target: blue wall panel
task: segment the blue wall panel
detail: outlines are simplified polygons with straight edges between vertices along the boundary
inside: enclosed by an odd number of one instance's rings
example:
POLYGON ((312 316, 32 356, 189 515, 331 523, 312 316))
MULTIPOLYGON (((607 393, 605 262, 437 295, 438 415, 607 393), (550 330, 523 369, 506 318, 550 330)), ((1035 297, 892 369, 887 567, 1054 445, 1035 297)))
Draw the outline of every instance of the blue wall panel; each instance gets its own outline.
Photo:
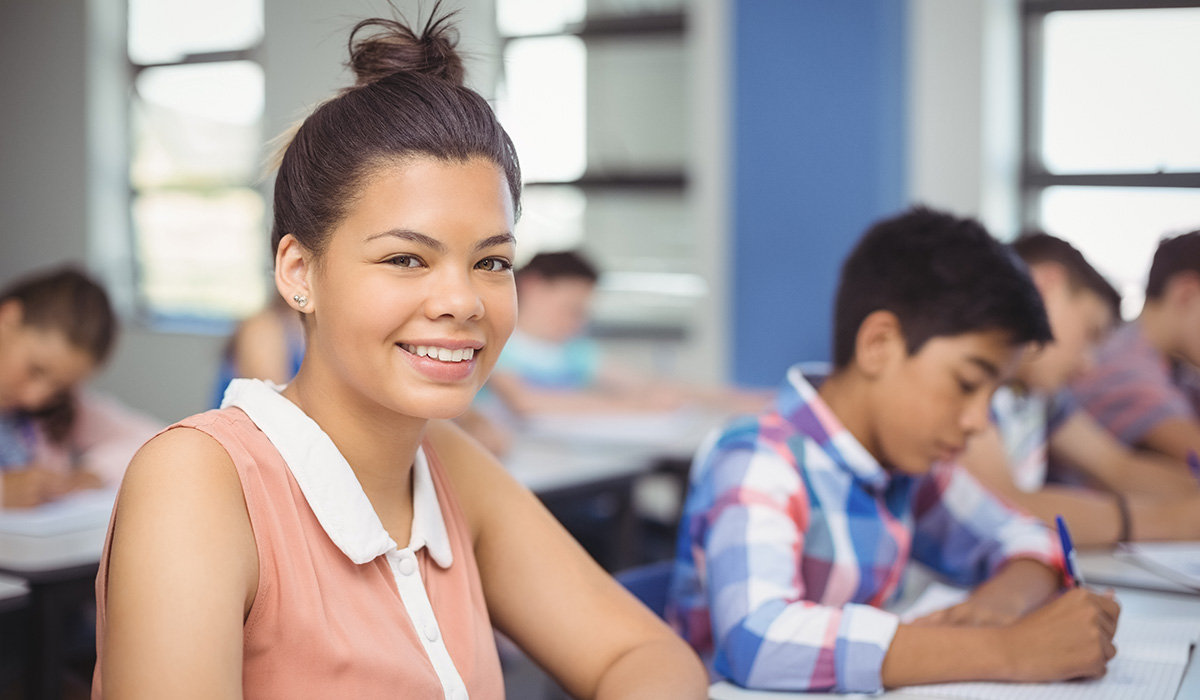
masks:
POLYGON ((733 0, 734 37, 733 176, 733 376, 740 384, 777 385, 788 365, 801 360, 829 359, 833 294, 840 262, 870 222, 900 210, 906 203, 905 162, 905 0, 733 0))

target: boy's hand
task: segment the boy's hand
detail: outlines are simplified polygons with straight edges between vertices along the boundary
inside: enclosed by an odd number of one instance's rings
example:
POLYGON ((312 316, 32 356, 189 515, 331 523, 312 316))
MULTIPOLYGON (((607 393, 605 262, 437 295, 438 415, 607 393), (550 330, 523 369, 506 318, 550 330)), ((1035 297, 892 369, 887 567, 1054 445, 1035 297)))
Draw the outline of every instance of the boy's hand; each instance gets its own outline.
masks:
POLYGON ((58 498, 69 490, 68 476, 36 466, 29 466, 22 469, 3 472, 0 476, 3 480, 3 508, 26 508, 36 506, 58 498))
POLYGON ((1010 661, 1013 682, 1045 682, 1076 678, 1103 677, 1107 662, 1117 653, 1112 641, 1121 609, 1111 593, 1097 594, 1083 588, 1075 588, 1000 631, 1003 648, 1010 661))

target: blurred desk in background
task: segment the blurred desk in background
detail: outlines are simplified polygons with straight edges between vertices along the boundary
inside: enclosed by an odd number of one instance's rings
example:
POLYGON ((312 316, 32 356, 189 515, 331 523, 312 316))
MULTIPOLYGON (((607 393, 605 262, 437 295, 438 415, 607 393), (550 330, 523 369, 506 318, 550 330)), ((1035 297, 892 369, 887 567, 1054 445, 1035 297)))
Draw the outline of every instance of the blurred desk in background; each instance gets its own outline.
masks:
POLYGON ((30 615, 26 651, 26 697, 32 700, 62 698, 62 683, 68 643, 68 624, 88 602, 94 603, 95 581, 116 491, 81 492, 57 502, 31 509, 0 511, 0 573, 16 576, 28 582, 30 615))
POLYGON ((669 554, 686 486, 687 472, 693 456, 708 434, 728 417, 723 413, 687 408, 675 411, 593 415, 540 415, 526 418, 514 437, 512 449, 501 460, 513 476, 534 493, 608 571, 626 569, 652 557, 644 556, 646 527, 657 527, 669 554))

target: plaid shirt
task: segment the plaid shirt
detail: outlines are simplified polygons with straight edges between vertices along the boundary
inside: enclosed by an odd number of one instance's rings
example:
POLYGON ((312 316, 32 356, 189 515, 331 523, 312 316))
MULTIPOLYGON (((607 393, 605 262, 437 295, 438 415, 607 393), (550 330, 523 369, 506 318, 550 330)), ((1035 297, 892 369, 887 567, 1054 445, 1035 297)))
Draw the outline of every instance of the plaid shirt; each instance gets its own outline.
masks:
POLYGON ((695 461, 678 543, 666 615, 676 629, 708 659, 715 674, 748 688, 779 690, 834 690, 844 692, 874 692, 881 689, 881 665, 898 625, 898 617, 879 608, 894 598, 910 555, 960 585, 974 585, 986 579, 1013 557, 1030 557, 1062 571, 1062 552, 1050 530, 1033 518, 1012 511, 958 466, 936 464, 929 474, 917 477, 886 471, 840 423, 799 370, 793 366, 773 412, 735 422, 704 445, 695 461))

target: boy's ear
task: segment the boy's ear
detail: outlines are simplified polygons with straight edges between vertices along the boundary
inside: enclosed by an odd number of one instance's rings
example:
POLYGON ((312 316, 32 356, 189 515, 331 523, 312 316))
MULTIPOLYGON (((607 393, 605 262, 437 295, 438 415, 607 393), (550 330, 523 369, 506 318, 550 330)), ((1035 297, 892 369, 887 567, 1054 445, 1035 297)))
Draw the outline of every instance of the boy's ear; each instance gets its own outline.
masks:
POLYGON ((1165 296, 1179 304, 1188 304, 1195 303, 1200 297, 1200 274, 1190 271, 1185 271, 1174 274, 1168 281, 1166 285, 1165 296))
POLYGON ((311 312, 315 303, 312 292, 311 280, 315 259, 311 252, 289 233, 282 237, 277 249, 275 263, 275 280, 277 289, 289 306, 303 313, 311 312))
POLYGON ((1050 290, 1059 288, 1068 282, 1068 274, 1065 268, 1059 263, 1049 261, 1032 264, 1029 268, 1030 277, 1044 298, 1050 290))
POLYGON ((23 323, 23 303, 18 299, 13 298, 0 302, 0 329, 8 330, 20 327, 23 323))
POLYGON ((879 375, 893 362, 907 356, 907 346, 898 317, 890 311, 878 310, 865 317, 859 327, 856 339, 854 362, 866 376, 873 378, 879 375))

